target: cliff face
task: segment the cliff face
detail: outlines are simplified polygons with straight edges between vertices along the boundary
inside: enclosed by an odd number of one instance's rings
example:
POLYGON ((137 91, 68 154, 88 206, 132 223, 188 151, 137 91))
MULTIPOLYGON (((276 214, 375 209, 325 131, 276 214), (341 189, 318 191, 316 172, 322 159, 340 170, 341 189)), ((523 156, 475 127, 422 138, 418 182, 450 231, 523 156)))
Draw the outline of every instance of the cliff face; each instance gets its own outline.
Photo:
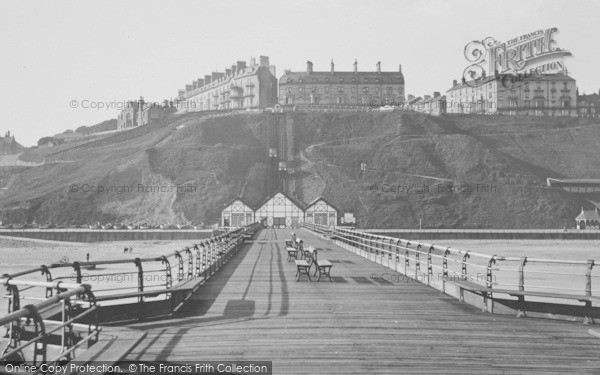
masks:
MULTIPOLYGON (((414 113, 350 113, 290 114, 292 145, 288 145, 290 156, 290 193, 308 203, 322 194, 344 212, 353 212, 362 226, 388 228, 416 228, 422 219, 423 227, 457 228, 570 227, 583 202, 581 198, 545 186, 546 177, 598 178, 600 174, 599 152, 600 126, 575 119, 519 118, 504 116, 457 116, 437 118, 414 113), (360 171, 360 163, 366 164, 366 170, 360 171)), ((266 191, 267 162, 265 138, 268 114, 245 114, 210 118, 187 115, 164 127, 146 126, 99 140, 43 152, 47 164, 13 173, 5 169, 0 178, 0 219, 63 223, 84 223, 113 221, 160 223, 216 223, 224 204, 239 195, 253 205, 261 200, 266 191)))

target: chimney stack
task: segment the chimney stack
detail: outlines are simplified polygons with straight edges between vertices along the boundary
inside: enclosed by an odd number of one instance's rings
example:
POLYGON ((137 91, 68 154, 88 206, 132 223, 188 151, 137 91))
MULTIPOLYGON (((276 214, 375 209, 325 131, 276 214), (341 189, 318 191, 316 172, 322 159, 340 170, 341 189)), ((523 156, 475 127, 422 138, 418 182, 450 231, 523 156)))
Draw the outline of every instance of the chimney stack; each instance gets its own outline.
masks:
POLYGON ((178 97, 180 97, 184 96, 185 92, 185 90, 180 90, 182 89, 178 90, 178 97))
POLYGON ((210 75, 205 75, 204 80, 206 85, 210 84, 212 82, 211 77, 210 75))
POLYGON ((357 64, 358 66, 357 59, 355 59, 355 62, 353 64, 354 69, 354 73, 356 74, 358 73, 358 69, 357 64))
POLYGON ((437 91, 433 93, 433 97, 436 98, 441 96, 440 92, 437 92, 437 91))
POLYGON ((204 86, 204 79, 198 79, 198 86, 199 88, 203 86, 204 86))
POLYGON ((192 89, 194 90, 198 88, 197 83, 197 82, 195 79, 192 84, 192 89))
POLYGON ((246 68, 246 62, 242 61, 237 61, 237 72, 239 72, 244 69, 246 68))
POLYGON ((232 76, 235 76, 237 72, 236 69, 236 65, 232 65, 231 68, 232 76))
POLYGON ((275 77, 276 77, 276 69, 275 65, 271 65, 269 68, 271 74, 275 77))
POLYGON ((230 76, 231 74, 231 69, 227 68, 225 70, 225 74, 226 76, 230 76))
POLYGON ((259 56, 260 66, 265 68, 269 68, 269 57, 267 56, 259 56))
POLYGON ((376 65, 376 71, 377 73, 381 73, 381 63, 379 60, 376 65))
POLYGON ((457 86, 457 80, 453 80, 453 87, 456 86, 457 86))
POLYGON ((186 92, 188 92, 192 90, 193 88, 193 86, 191 85, 186 85, 186 92))
POLYGON ((313 63, 311 61, 307 61, 307 74, 312 74, 313 72, 313 63))
POLYGON ((403 65, 399 64, 399 73, 402 74, 402 66, 403 65))
POLYGON ((331 60, 331 74, 334 74, 334 65, 335 67, 333 60, 331 60))
POLYGON ((255 57, 251 57, 250 60, 250 67, 254 67, 256 64, 256 59, 255 57))

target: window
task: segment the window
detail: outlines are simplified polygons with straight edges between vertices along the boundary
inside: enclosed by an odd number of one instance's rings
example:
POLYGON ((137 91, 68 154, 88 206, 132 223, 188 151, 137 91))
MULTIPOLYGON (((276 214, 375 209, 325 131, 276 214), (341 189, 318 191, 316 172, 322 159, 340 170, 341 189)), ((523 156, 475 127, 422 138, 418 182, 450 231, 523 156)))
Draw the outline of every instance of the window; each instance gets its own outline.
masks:
POLYGON ((292 91, 290 87, 288 87, 287 89, 286 87, 286 92, 287 94, 291 94, 292 91))
POLYGON ((343 97, 337 97, 337 103, 339 104, 343 104, 343 97))
POLYGON ((303 93, 303 89, 301 86, 299 89, 299 93, 303 93))
POLYGON ((364 87, 363 89, 363 93, 368 93, 369 92, 369 88, 368 87, 364 87))
POLYGON ((344 92, 344 88, 340 86, 339 88, 338 86, 338 93, 343 93, 344 92))
POLYGON ((356 88, 355 87, 351 87, 351 92, 353 95, 356 91, 356 88))
POLYGON ((526 107, 530 107, 531 105, 530 100, 525 100, 524 102, 524 106, 526 107))
POLYGON ((392 95, 393 93, 393 87, 387 87, 386 89, 387 95, 392 95))
POLYGON ((325 87, 325 93, 329 93, 329 87, 325 87))
POLYGON ((379 88, 375 88, 375 94, 378 94, 379 92, 379 88))
POLYGON ((317 92, 317 88, 315 87, 314 86, 311 90, 312 93, 316 93, 317 92))
POLYGON ((304 82, 303 81, 303 79, 301 78, 297 81, 300 83, 304 82))

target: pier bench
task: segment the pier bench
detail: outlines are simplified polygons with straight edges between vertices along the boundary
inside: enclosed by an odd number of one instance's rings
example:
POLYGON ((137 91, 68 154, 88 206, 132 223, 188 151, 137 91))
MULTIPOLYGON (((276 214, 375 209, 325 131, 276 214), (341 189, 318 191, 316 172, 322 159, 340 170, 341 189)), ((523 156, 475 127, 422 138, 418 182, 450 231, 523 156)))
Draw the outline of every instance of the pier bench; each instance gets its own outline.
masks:
POLYGON ((513 297, 517 297, 518 308, 517 317, 525 317, 525 297, 536 297, 556 299, 575 300, 586 304, 584 305, 585 312, 584 323, 593 323, 592 312, 592 304, 600 304, 600 298, 591 296, 577 295, 536 291, 492 288, 468 281, 464 280, 446 280, 445 282, 458 286, 460 294, 461 301, 464 301, 463 294, 464 290, 481 295, 485 298, 490 298, 492 293, 503 294, 507 294, 513 297))
POLYGON ((299 281, 301 275, 306 275, 309 281, 312 281, 310 277, 310 270, 311 264, 308 260, 304 259, 300 260, 296 259, 295 262, 297 268, 296 277, 296 281, 299 281))
MULTIPOLYGON (((286 250, 288 254, 288 262, 292 260, 292 258, 296 259, 296 260, 300 259, 298 256, 302 254, 303 242, 302 240, 298 240, 292 247, 286 247, 286 250)), ((288 240, 287 242, 286 240, 286 246, 287 244, 288 240)))
POLYGON ((318 253, 316 249, 312 247, 308 247, 306 253, 311 260, 310 263, 315 265, 315 271, 313 276, 316 276, 318 272, 318 277, 317 281, 319 281, 322 276, 327 276, 330 282, 332 281, 330 274, 331 269, 333 265, 329 260, 318 260, 318 253))

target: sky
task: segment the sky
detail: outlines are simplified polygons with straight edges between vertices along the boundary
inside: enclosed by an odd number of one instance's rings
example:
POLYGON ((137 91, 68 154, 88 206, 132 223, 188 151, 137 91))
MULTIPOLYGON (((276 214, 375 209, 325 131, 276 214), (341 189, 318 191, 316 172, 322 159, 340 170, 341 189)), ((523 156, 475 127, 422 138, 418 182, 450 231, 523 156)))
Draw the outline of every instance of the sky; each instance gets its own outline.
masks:
POLYGON ((356 58, 359 70, 374 70, 379 60, 383 71, 396 71, 401 63, 406 83, 406 93, 420 96, 449 89, 453 79, 460 79, 468 64, 464 56, 464 47, 470 42, 491 36, 500 41, 505 41, 536 30, 557 27, 559 31, 555 38, 559 47, 571 52, 574 56, 565 61, 569 74, 575 78, 581 93, 599 92, 600 76, 597 71, 600 10, 600 0, 565 1, 561 0, 445 0, 346 0, 164 1, 55 1, 3 0, 0 4, 0 102, 4 104, 0 114, 0 136, 9 130, 22 145, 33 146, 39 138, 118 117, 117 103, 143 96, 147 102, 176 97, 178 89, 213 71, 222 71, 236 61, 266 55, 277 69, 278 78, 285 69, 305 70, 307 60, 314 62, 314 70, 329 70, 329 62, 334 59, 336 70, 350 71, 356 58), (108 108, 90 108, 102 104, 108 108))

